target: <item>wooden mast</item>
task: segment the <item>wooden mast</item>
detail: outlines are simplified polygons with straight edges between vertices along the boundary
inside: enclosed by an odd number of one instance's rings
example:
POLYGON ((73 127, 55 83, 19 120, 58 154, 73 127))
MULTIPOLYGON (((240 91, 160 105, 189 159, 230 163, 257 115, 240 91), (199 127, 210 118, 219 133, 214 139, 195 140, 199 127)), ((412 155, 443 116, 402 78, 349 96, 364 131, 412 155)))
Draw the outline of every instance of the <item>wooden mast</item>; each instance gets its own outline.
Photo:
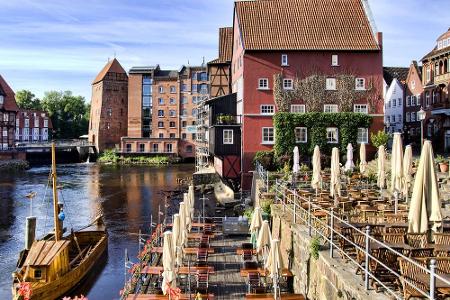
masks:
POLYGON ((53 195, 54 217, 54 223, 55 241, 59 241, 61 238, 61 231, 58 217, 59 211, 58 200, 57 185, 56 164, 55 144, 56 143, 52 142, 52 148, 51 146, 52 156, 52 183, 53 195))

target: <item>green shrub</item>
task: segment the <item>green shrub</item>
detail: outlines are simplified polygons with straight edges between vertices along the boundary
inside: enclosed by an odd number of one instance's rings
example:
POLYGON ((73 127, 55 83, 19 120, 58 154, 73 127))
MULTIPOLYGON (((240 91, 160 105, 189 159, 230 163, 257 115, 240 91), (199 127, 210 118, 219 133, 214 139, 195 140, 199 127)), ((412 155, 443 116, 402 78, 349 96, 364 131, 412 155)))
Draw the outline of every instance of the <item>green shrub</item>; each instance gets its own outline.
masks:
POLYGON ((264 168, 265 169, 269 171, 273 171, 275 169, 274 152, 272 151, 259 151, 255 153, 255 156, 253 160, 253 163, 256 165, 257 162, 261 164, 264 168))
POLYGON ((98 159, 99 162, 106 163, 117 163, 119 159, 119 157, 117 153, 113 150, 110 149, 106 150, 102 153, 100 155, 98 159))
POLYGON ((320 241, 319 237, 316 236, 312 238, 310 242, 310 253, 312 257, 316 260, 319 258, 320 242, 320 241))
POLYGON ((385 133, 385 132, 381 130, 376 133, 377 134, 371 133, 371 141, 374 147, 375 146, 377 148, 380 146, 386 146, 389 140, 389 134, 385 133))

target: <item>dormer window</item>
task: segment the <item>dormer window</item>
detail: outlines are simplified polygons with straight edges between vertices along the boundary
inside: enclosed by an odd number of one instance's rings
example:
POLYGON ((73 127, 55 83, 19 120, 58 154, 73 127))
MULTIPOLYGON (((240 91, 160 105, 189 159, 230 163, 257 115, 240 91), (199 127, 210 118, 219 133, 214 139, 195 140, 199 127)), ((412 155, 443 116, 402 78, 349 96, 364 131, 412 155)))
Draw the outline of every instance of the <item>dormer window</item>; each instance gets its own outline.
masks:
POLYGON ((286 54, 282 54, 281 57, 281 65, 284 66, 288 66, 288 55, 286 54))
POLYGON ((333 66, 339 66, 338 61, 338 55, 332 55, 331 64, 333 66))

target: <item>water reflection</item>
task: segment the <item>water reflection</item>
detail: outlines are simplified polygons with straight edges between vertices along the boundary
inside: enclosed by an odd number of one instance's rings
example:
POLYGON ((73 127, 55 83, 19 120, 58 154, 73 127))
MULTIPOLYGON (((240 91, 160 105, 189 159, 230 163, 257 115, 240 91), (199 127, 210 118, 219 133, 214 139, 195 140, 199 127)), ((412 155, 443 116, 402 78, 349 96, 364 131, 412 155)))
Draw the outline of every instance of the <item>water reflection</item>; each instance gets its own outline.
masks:
MULTIPOLYGON (((160 191, 176 189, 176 178, 191 176, 194 167, 188 165, 184 165, 161 168, 155 167, 129 167, 103 166, 92 164, 58 165, 58 178, 64 188, 59 199, 65 203, 66 221, 65 226, 77 228, 85 225, 101 212, 104 216, 109 235, 108 257, 104 268, 96 268, 88 281, 81 286, 77 292, 88 294, 90 300, 103 299, 118 299, 118 292, 123 284, 123 261, 124 249, 128 248, 131 253, 137 253, 137 237, 128 233, 137 233, 140 228, 148 232, 151 214, 157 219, 158 205, 162 199, 160 191)), ((49 167, 39 167, 17 175, 0 176, 0 270, 5 271, 0 273, 0 299, 10 299, 10 273, 14 270, 18 252, 22 249, 24 241, 24 222, 29 213, 29 203, 25 196, 30 190, 38 192, 33 210, 38 217, 38 235, 43 234, 51 229, 52 219, 50 202, 51 190, 45 187, 49 172, 49 167)))

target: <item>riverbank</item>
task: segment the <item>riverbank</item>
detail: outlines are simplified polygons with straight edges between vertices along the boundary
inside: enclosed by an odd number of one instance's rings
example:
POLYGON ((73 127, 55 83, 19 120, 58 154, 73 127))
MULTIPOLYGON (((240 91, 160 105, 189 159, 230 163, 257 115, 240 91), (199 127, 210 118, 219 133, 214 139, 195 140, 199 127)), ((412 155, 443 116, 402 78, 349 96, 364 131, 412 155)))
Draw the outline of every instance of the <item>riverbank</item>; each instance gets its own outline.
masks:
POLYGON ((0 161, 0 172, 7 171, 21 171, 26 170, 30 168, 29 163, 25 160, 6 160, 4 161, 0 161))
POLYGON ((151 165, 156 166, 163 165, 167 165, 179 162, 178 158, 173 158, 166 156, 133 156, 127 157, 121 156, 113 151, 107 150, 100 155, 97 161, 100 163, 110 164, 133 165, 151 165))

